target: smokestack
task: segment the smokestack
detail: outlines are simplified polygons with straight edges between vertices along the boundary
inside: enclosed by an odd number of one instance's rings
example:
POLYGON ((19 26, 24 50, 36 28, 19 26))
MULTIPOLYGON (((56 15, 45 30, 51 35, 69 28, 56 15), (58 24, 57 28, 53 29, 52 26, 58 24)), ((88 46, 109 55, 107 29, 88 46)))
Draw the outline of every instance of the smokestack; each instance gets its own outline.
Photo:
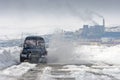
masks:
POLYGON ((103 27, 105 27, 105 21, 103 17, 103 27))

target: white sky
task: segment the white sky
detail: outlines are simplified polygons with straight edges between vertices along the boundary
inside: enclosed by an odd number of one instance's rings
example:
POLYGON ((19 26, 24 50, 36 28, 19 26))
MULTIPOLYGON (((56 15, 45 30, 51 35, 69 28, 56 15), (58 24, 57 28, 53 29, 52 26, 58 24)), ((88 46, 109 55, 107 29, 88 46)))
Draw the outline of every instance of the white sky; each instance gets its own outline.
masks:
POLYGON ((50 33, 59 28, 61 29, 68 30, 76 30, 83 26, 85 24, 93 25, 90 20, 87 19, 89 18, 95 20, 98 24, 102 24, 102 18, 98 17, 97 16, 90 13, 90 14, 85 12, 86 10, 90 10, 90 11, 99 13, 99 15, 101 15, 105 18, 106 24, 106 26, 119 25, 120 25, 119 20, 120 22, 120 11, 118 10, 120 7, 120 5, 118 4, 120 1, 118 0, 78 0, 38 0, 0 0, 0 33, 11 33, 34 32, 38 32, 42 34, 50 33))

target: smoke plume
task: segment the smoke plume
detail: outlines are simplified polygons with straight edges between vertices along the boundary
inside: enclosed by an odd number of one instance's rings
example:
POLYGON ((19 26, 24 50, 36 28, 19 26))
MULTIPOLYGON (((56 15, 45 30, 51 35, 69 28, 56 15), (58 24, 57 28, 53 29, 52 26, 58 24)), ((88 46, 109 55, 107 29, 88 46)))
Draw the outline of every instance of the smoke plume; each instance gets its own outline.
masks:
POLYGON ((92 11, 88 9, 84 10, 81 10, 79 7, 79 9, 76 7, 72 5, 72 3, 66 1, 66 4, 69 11, 72 15, 77 17, 81 19, 82 21, 86 22, 90 22, 94 24, 94 25, 98 25, 98 24, 94 19, 96 16, 101 18, 104 19, 102 15, 101 15, 96 12, 92 11))

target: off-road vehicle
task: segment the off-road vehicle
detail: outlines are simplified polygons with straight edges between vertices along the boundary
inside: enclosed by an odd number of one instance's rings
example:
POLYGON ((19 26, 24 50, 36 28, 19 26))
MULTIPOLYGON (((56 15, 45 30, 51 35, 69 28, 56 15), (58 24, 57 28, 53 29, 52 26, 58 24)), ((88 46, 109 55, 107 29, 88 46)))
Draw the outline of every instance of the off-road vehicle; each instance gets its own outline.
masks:
POLYGON ((27 37, 26 38, 24 42, 23 49, 20 55, 20 62, 29 61, 27 62, 36 63, 40 63, 38 62, 42 63, 46 63, 47 61, 47 57, 46 59, 47 53, 45 45, 45 41, 42 37, 38 36, 29 36, 27 37))

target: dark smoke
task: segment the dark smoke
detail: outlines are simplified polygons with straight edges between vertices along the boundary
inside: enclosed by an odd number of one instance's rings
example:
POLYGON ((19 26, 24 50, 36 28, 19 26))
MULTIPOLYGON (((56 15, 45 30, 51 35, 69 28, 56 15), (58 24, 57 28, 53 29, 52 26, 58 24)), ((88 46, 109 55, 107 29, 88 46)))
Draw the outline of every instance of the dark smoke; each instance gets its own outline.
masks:
POLYGON ((103 16, 99 14, 98 13, 87 9, 88 10, 84 10, 84 11, 79 8, 79 9, 76 7, 71 4, 73 3, 71 3, 67 1, 66 0, 66 5, 69 12, 74 16, 79 18, 85 22, 90 22, 94 24, 94 25, 98 25, 98 24, 94 19, 94 17, 98 16, 99 17, 103 19, 103 16))

